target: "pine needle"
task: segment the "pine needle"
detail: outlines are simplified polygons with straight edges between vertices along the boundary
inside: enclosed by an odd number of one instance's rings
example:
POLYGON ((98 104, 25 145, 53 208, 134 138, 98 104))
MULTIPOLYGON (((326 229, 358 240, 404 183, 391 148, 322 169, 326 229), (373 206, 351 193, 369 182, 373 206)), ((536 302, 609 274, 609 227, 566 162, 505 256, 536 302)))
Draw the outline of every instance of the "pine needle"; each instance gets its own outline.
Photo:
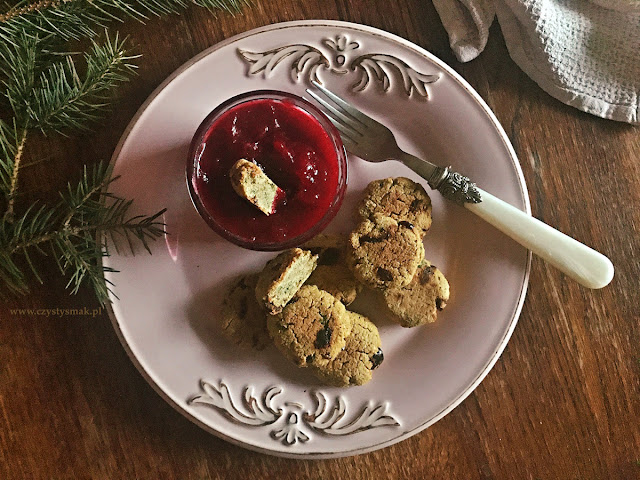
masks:
POLYGON ((35 130, 65 134, 70 130, 85 130, 112 102, 112 92, 133 75, 136 57, 126 54, 125 40, 107 35, 101 44, 92 39, 110 22, 132 18, 142 22, 149 17, 180 12, 192 4, 214 11, 238 12, 248 0, 40 0, 36 2, 22 0, 0 14, 0 168, 0 249, 0 297, 27 293, 32 280, 43 281, 35 256, 47 255, 53 258, 61 274, 68 278, 67 288, 74 294, 85 283, 91 285, 101 303, 109 301, 110 283, 104 280, 104 272, 114 271, 103 265, 102 259, 108 255, 108 246, 113 245, 117 251, 123 246, 133 254, 139 245, 151 253, 150 242, 164 234, 163 210, 151 215, 131 215, 132 201, 106 193, 108 185, 115 180, 108 165, 101 163, 92 168, 85 167, 82 179, 62 193, 59 202, 53 205, 33 205, 20 212, 15 203, 28 132, 35 130), (82 58, 86 68, 77 68, 79 55, 67 51, 67 41, 91 36, 91 45, 82 58))
POLYGON ((0 15, 0 40, 10 41, 21 30, 51 34, 66 39, 76 39, 93 36, 110 21, 121 21, 127 18, 143 21, 152 16, 159 16, 179 12, 192 4, 214 11, 238 12, 246 1, 242 0, 42 0, 34 3, 24 2, 0 15))
POLYGON ((62 60, 52 64, 40 75, 37 86, 31 91, 27 111, 29 124, 35 126, 44 132, 55 131, 62 133, 67 129, 87 129, 89 124, 99 118, 101 112, 107 108, 110 102, 111 93, 119 84, 126 82, 137 66, 130 61, 138 57, 125 55, 124 42, 116 35, 113 40, 107 36, 102 46, 92 41, 91 50, 85 54, 86 72, 84 79, 80 78, 71 56, 67 56, 62 60))
POLYGON ((67 191, 61 194, 61 201, 53 207, 31 207, 12 223, 4 222, 0 223, 0 283, 3 283, 0 293, 28 293, 28 284, 24 271, 19 265, 25 262, 35 278, 42 283, 39 272, 31 258, 34 253, 42 255, 52 254, 62 275, 68 277, 67 287, 74 295, 85 282, 92 286, 99 301, 103 303, 108 301, 109 287, 104 280, 103 273, 110 270, 102 266, 102 259, 107 254, 108 239, 117 247, 120 240, 124 239, 131 254, 135 254, 138 242, 151 254, 149 242, 164 234, 164 224, 160 219, 165 209, 151 215, 130 216, 129 211, 133 202, 106 193, 103 189, 116 179, 111 176, 111 169, 107 164, 99 163, 90 170, 86 168, 82 179, 75 188, 68 184, 67 191))

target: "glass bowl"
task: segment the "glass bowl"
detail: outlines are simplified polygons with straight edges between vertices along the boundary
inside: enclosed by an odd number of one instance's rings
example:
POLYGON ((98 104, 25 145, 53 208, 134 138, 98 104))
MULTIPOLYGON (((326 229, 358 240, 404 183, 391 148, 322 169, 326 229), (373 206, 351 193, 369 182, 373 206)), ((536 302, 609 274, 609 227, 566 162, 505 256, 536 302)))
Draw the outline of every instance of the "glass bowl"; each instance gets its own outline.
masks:
POLYGON ((224 102, 213 110, 200 124, 191 142, 186 171, 188 188, 193 204, 200 215, 213 230, 232 243, 251 250, 276 251, 300 245, 322 231, 335 216, 342 202, 347 184, 347 166, 346 153, 338 131, 318 108, 301 97, 285 92, 270 90, 261 90, 241 94, 224 102), (271 215, 264 214, 233 190, 229 176, 231 165, 243 158, 257 164, 285 193, 285 198, 271 215))

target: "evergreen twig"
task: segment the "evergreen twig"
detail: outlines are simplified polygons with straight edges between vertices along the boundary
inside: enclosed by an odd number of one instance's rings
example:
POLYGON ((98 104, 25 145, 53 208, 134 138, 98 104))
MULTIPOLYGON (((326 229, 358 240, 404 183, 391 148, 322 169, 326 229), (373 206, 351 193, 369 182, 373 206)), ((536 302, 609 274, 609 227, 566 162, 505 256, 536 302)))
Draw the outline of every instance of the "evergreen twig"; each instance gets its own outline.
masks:
POLYGON ((13 37, 12 43, 0 43, 0 81, 4 88, 2 94, 14 118, 10 121, 0 120, 0 198, 4 201, 0 224, 0 296, 28 293, 29 289, 29 274, 42 284, 42 277, 32 257, 36 255, 52 255, 61 273, 69 278, 67 287, 75 294, 84 282, 92 286, 100 302, 108 301, 109 287, 102 274, 111 270, 102 266, 102 257, 107 254, 107 239, 115 243, 122 236, 133 253, 137 242, 150 252, 149 241, 163 234, 163 225, 159 218, 162 212, 149 216, 131 216, 129 212, 132 202, 106 193, 106 188, 114 179, 108 166, 101 163, 88 171, 86 165, 83 177, 74 188, 69 184, 60 201, 53 205, 31 206, 21 213, 16 202, 20 172, 23 165, 28 132, 34 130, 65 133, 69 129, 86 129, 109 104, 113 90, 129 78, 134 71, 133 57, 126 53, 125 42, 116 35, 111 39, 108 34, 100 45, 92 39, 90 49, 84 54, 85 72, 82 76, 76 67, 75 55, 57 48, 56 40, 50 36, 22 32, 13 37))
POLYGON ((52 254, 62 275, 70 277, 67 286, 74 294, 84 282, 89 282, 101 303, 108 301, 109 286, 104 282, 103 273, 111 270, 102 266, 102 258, 109 253, 107 239, 116 247, 120 238, 126 239, 129 251, 135 255, 137 245, 133 240, 138 240, 146 250, 150 252, 149 242, 164 233, 164 225, 160 219, 165 209, 150 216, 130 216, 129 212, 132 202, 109 194, 105 189, 115 179, 111 175, 111 167, 99 162, 92 170, 85 168, 83 177, 75 188, 69 184, 59 203, 52 207, 31 207, 12 223, 4 222, 0 225, 0 278, 7 286, 10 293, 26 293, 29 289, 25 273, 19 265, 21 261, 27 264, 34 277, 42 283, 38 269, 31 260, 33 253, 52 254))
POLYGON ((7 205, 3 220, 9 222, 13 222, 15 199, 18 183, 18 173, 23 155, 27 136, 27 130, 23 129, 21 134, 15 138, 19 140, 16 146, 15 153, 12 161, 8 189, 6 197, 7 201, 7 205))
POLYGON ((23 294, 29 291, 29 271, 38 282, 44 281, 32 255, 52 255, 61 273, 69 278, 67 288, 75 294, 83 283, 90 283, 101 303, 108 301, 110 289, 102 274, 113 269, 102 266, 102 258, 108 254, 108 245, 118 246, 123 240, 132 254, 139 243, 150 253, 149 242, 164 234, 163 210, 151 215, 130 215, 131 201, 107 193, 107 187, 114 179, 107 164, 100 163, 90 169, 85 166, 83 177, 74 188, 70 183, 56 205, 32 205, 21 212, 16 198, 30 130, 64 133, 70 129, 86 129, 110 103, 112 91, 132 75, 136 67, 133 61, 136 57, 126 54, 125 41, 107 36, 101 45, 91 39, 91 46, 84 55, 85 69, 77 69, 77 55, 67 51, 67 40, 93 36, 109 22, 133 18, 141 22, 149 17, 175 13, 192 4, 212 10, 238 11, 247 0, 42 0, 38 1, 22 0, 0 15, 0 202, 0 298, 9 294, 23 294))
POLYGON ((108 36, 102 46, 93 41, 91 50, 85 54, 86 68, 85 78, 81 80, 71 56, 67 56, 61 61, 53 63, 40 74, 38 85, 31 92, 31 96, 27 111, 29 124, 35 126, 44 132, 51 130, 62 133, 67 129, 87 129, 91 122, 97 119, 99 115, 109 104, 110 94, 117 85, 126 81, 136 68, 130 61, 138 57, 125 55, 124 43, 117 34, 112 41, 108 36))
POLYGON ((111 21, 121 21, 127 18, 143 21, 151 16, 160 16, 183 11, 190 3, 213 11, 218 10, 237 12, 246 1, 242 0, 41 0, 31 3, 24 1, 0 15, 0 39, 10 39, 18 32, 22 30, 38 31, 45 34, 51 34, 67 39, 75 39, 96 34, 96 27, 101 28, 111 21))
POLYGON ((0 189, 7 205, 11 190, 12 178, 14 174, 13 164, 20 143, 15 120, 11 126, 0 119, 0 189))

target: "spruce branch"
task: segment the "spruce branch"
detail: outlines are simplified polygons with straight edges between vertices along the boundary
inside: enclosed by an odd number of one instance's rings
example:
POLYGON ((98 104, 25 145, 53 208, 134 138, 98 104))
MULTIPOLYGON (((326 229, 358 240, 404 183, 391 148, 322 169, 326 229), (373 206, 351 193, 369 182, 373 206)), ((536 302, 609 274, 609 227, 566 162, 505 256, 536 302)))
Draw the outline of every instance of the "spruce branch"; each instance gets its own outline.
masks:
POLYGON ((0 279, 9 293, 25 293, 29 291, 27 278, 22 264, 26 264, 35 278, 42 283, 42 278, 32 259, 34 252, 53 255, 61 275, 70 277, 66 287, 75 294, 83 283, 87 282, 92 286, 99 301, 103 303, 108 302, 109 285, 104 281, 103 273, 114 270, 102 265, 102 258, 108 254, 108 241, 117 247, 120 239, 125 239, 129 250, 132 254, 136 253, 136 239, 150 253, 149 242, 164 234, 164 225, 160 219, 165 209, 151 215, 130 215, 131 201, 110 194, 104 189, 117 178, 111 176, 111 169, 107 164, 99 163, 90 170, 85 167, 83 177, 75 188, 68 184, 67 191, 61 194, 61 201, 53 207, 32 207, 12 223, 4 222, 0 225, 0 279))
POLYGON ((119 84, 126 82, 137 66, 130 61, 138 57, 127 55, 124 45, 125 41, 119 39, 117 33, 113 40, 107 34, 105 42, 100 45, 93 41, 90 51, 85 54, 86 70, 84 79, 80 78, 71 55, 67 56, 61 61, 53 63, 40 75, 38 85, 31 90, 27 111, 29 125, 34 125, 44 132, 55 131, 62 133, 67 129, 87 129, 90 122, 95 121, 101 112, 108 107, 111 93, 119 84))
POLYGON ((91 46, 84 55, 85 72, 82 76, 76 67, 76 55, 59 48, 59 40, 51 36, 22 32, 14 37, 11 43, 0 43, 0 80, 7 105, 14 115, 10 123, 0 119, 0 189, 4 203, 0 229, 0 296, 28 293, 30 278, 44 282, 33 256, 48 255, 54 258, 61 274, 68 277, 67 288, 75 294, 84 282, 92 286, 100 302, 108 301, 109 285, 104 278, 103 257, 107 254, 107 239, 116 244, 123 237, 132 253, 139 242, 150 252, 149 241, 162 235, 164 226, 159 218, 164 211, 148 216, 130 216, 132 202, 106 193, 107 187, 114 179, 107 164, 100 163, 90 170, 85 166, 81 180, 74 187, 70 183, 57 204, 36 207, 35 203, 21 213, 16 208, 15 200, 29 131, 35 129, 64 133, 68 129, 86 129, 110 103, 113 90, 128 79, 135 70, 134 57, 126 54, 125 43, 117 34, 112 38, 107 35, 101 44, 91 40, 91 46))
POLYGON ((96 28, 103 28, 110 21, 122 21, 127 18, 132 18, 142 22, 152 16, 160 16, 183 11, 190 3, 213 11, 220 10, 231 12, 238 12, 246 0, 41 0, 33 3, 23 2, 0 15, 0 39, 10 40, 18 32, 23 30, 55 35, 65 39, 74 39, 96 35, 96 28))
POLYGON ((14 161, 21 143, 15 120, 11 126, 0 119, 0 189, 7 205, 11 189, 12 179, 14 175, 14 161))
POLYGON ((38 0, 22 0, 0 13, 0 204, 0 297, 28 292, 31 277, 42 283, 42 274, 33 258, 36 254, 53 256, 61 274, 69 277, 67 287, 74 294, 84 282, 92 285, 101 303, 108 301, 110 289, 103 272, 114 270, 103 266, 102 261, 111 244, 117 249, 123 241, 133 254, 138 244, 151 253, 150 242, 164 234, 163 210, 151 215, 131 215, 132 201, 106 193, 110 183, 115 180, 109 167, 101 163, 90 169, 85 168, 82 179, 62 193, 60 201, 53 205, 32 205, 25 210, 16 204, 20 174, 25 165, 25 151, 31 130, 65 133, 69 129, 86 129, 110 103, 112 91, 133 74, 135 57, 126 55, 124 40, 108 37, 101 45, 91 39, 91 46, 84 56, 85 68, 76 68, 78 55, 67 51, 68 40, 94 36, 110 22, 132 18, 142 22, 149 17, 177 13, 192 4, 212 10, 238 11, 248 0, 38 0))
POLYGON ((31 36, 22 31, 13 44, 0 44, 0 77, 5 89, 3 93, 13 111, 14 116, 12 128, 0 119, 0 185, 6 206, 2 220, 12 222, 14 215, 14 206, 18 183, 18 178, 29 129, 37 128, 44 132, 52 131, 63 132, 68 128, 85 129, 107 108, 111 93, 133 73, 135 66, 132 61, 136 56, 126 55, 125 40, 121 40, 117 33, 113 39, 107 35, 103 43, 99 44, 92 40, 90 49, 84 56, 86 71, 84 78, 80 78, 71 53, 52 50, 56 42, 47 37, 31 36))
MULTIPOLYGON (((20 264, 16 252, 22 248, 24 259, 38 281, 42 284, 42 280, 31 260, 29 247, 34 246, 39 249, 38 242, 30 243, 31 239, 46 236, 53 224, 52 219, 55 214, 54 210, 43 206, 37 209, 35 203, 14 223, 0 222, 0 277, 8 293, 17 294, 24 294, 29 291, 28 282, 24 270, 20 264)), ((0 289, 0 296, 4 293, 5 289, 0 289)))
POLYGON ((28 98, 34 86, 39 53, 40 39, 38 35, 30 36, 25 32, 21 32, 14 37, 12 42, 0 42, 0 79, 4 87, 3 95, 8 101, 9 105, 22 125, 27 122, 25 112, 26 105, 24 101, 28 98))
POLYGON ((19 138, 13 159, 9 162, 7 166, 10 166, 11 171, 8 188, 6 196, 7 205, 3 220, 9 222, 13 222, 15 199, 18 183, 18 173, 23 155, 27 136, 27 130, 22 128, 22 132, 15 138, 19 138))

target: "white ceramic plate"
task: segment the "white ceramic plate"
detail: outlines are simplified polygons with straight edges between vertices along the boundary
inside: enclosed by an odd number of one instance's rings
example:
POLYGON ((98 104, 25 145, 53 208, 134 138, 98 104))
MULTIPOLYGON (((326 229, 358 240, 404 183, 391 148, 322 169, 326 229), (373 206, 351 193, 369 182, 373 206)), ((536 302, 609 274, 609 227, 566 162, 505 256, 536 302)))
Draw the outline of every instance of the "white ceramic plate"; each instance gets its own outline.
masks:
MULTIPOLYGON (((208 49, 179 69, 153 93, 131 122, 113 157, 115 173, 123 177, 112 186, 113 193, 133 199, 136 213, 153 213, 167 206, 165 221, 170 235, 152 245, 153 255, 112 255, 104 263, 120 272, 106 277, 116 284, 112 315, 115 328, 134 363, 153 387, 181 413, 215 435, 253 450, 289 457, 320 458, 352 455, 385 447, 419 432, 443 417, 472 392, 497 360, 514 329, 526 292, 530 257, 525 250, 460 207, 446 203, 437 193, 432 194, 434 223, 425 240, 426 256, 446 274, 452 287, 451 300, 435 324, 413 329, 402 329, 379 314, 374 300, 359 298, 355 308, 370 316, 380 328, 385 359, 368 385, 343 389, 324 387, 305 371, 290 364, 272 347, 262 352, 240 352, 221 336, 215 325, 226 287, 237 274, 259 269, 274 253, 252 252, 232 245, 213 233, 192 207, 184 178, 188 144, 200 121, 223 100, 249 90, 272 88, 302 94, 313 76, 392 128, 404 149, 455 169, 475 180, 478 185, 519 208, 529 211, 526 187, 515 155, 498 121, 473 89, 448 66, 421 48, 401 38, 370 27, 334 21, 301 21, 273 25, 244 33, 208 49)), ((353 208, 368 181, 391 176, 417 177, 399 163, 371 164, 350 156, 347 193, 342 208, 327 230, 346 233, 354 227, 353 208)))

